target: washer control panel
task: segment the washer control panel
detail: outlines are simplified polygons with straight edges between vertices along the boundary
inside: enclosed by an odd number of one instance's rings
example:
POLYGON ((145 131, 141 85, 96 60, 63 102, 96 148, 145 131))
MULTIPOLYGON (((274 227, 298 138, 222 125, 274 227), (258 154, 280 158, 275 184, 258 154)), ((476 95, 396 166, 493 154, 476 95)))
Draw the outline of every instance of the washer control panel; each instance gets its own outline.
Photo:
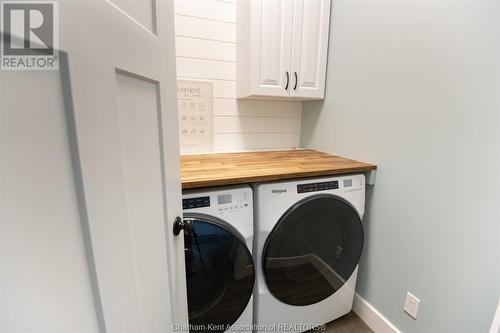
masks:
POLYGON ((187 190, 183 191, 183 211, 186 213, 197 213, 212 216, 220 219, 237 229, 245 239, 249 248, 251 250, 253 233, 253 191, 248 185, 239 185, 237 186, 232 186, 209 189, 187 190))
POLYGON ((204 197, 187 198, 182 200, 183 206, 183 210, 196 208, 209 207, 210 205, 210 197, 208 196, 202 196, 204 197))
POLYGON ((205 193, 201 193, 197 196, 191 196, 183 198, 182 202, 183 204, 183 210, 199 209, 201 208, 208 213, 219 215, 224 215, 230 213, 237 212, 248 208, 253 209, 251 205, 252 196, 250 190, 233 191, 220 191, 216 193, 210 193, 210 195, 206 195, 205 193))
POLYGON ((237 192, 223 193, 217 195, 216 198, 217 208, 217 212, 222 215, 229 213, 236 212, 241 209, 245 209, 249 207, 249 200, 251 199, 249 193, 246 191, 237 192))

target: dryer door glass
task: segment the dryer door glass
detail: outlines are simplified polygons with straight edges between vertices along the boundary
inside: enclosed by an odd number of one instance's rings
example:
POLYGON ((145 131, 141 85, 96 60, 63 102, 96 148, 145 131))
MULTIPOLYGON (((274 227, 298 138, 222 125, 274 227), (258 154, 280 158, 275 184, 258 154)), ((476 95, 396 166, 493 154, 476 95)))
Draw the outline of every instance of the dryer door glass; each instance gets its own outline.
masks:
POLYGON ((267 285, 271 293, 282 302, 292 305, 302 306, 316 303, 334 294, 351 276, 357 265, 362 251, 364 234, 360 217, 354 208, 342 198, 326 194, 320 194, 306 198, 290 208, 280 219, 266 240, 263 255, 263 269, 267 285))
POLYGON ((191 332, 224 332, 228 326, 233 324, 244 311, 252 295, 255 276, 255 271, 252 257, 243 239, 237 231, 225 222, 216 218, 199 214, 185 214, 184 217, 191 219, 191 229, 185 236, 185 253, 189 319, 191 327, 191 332))

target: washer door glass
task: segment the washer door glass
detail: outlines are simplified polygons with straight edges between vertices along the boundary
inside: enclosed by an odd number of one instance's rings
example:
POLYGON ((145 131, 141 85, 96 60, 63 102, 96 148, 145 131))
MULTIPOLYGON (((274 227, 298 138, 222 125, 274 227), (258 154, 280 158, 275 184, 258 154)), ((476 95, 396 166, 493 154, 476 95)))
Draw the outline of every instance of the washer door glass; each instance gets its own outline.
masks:
POLYGON ((252 257, 243 239, 235 229, 223 221, 214 217, 198 214, 184 214, 184 217, 191 220, 191 230, 185 237, 185 253, 189 319, 191 327, 191 332, 223 332, 238 319, 246 307, 252 295, 255 277, 255 270, 252 257))
POLYGON ((323 300, 336 292, 351 276, 357 265, 362 251, 364 234, 361 220, 355 209, 347 202, 339 197, 326 194, 312 195, 293 206, 281 217, 266 241, 263 254, 263 269, 267 285, 271 293, 278 299, 287 304, 301 306, 313 304, 323 300))

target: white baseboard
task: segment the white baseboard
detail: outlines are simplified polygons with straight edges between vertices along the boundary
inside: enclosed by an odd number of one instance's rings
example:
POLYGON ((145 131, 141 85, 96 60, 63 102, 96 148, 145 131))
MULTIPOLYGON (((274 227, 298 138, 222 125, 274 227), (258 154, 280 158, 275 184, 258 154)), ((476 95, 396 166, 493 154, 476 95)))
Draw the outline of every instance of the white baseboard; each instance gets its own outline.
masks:
POLYGON ((500 333, 500 300, 499 300, 496 312, 490 329, 490 333, 500 333))
POLYGON ((369 303, 364 299, 356 293, 354 297, 353 311, 376 333, 402 333, 392 323, 379 312, 369 303))

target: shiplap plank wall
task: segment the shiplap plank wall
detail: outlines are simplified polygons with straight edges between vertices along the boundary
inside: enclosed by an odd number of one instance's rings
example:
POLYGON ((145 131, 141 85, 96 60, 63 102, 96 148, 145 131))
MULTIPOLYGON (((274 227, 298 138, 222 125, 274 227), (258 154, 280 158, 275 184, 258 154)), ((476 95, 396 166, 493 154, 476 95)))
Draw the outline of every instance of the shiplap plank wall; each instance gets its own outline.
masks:
POLYGON ((213 109, 214 151, 224 151, 291 148, 299 145, 302 106, 301 102, 252 100, 236 100, 236 0, 175 0, 175 18, 176 38, 177 72, 179 79, 205 80, 213 82, 213 109))

